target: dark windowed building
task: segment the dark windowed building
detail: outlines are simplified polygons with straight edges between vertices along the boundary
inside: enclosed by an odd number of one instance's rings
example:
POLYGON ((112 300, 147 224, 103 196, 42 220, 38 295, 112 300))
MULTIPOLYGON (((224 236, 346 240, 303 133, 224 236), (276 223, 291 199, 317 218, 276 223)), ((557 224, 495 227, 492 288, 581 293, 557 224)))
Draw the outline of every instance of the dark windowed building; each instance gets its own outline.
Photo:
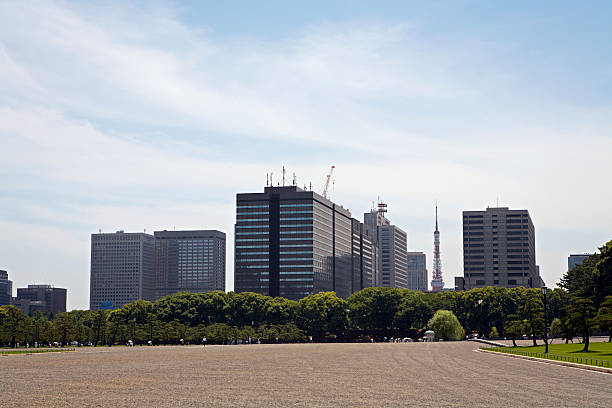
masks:
POLYGON ((196 230, 194 231, 160 231, 154 232, 155 242, 155 295, 156 299, 181 291, 198 292, 206 292, 216 290, 225 291, 225 262, 226 240, 225 233, 214 230, 196 230))
POLYGON ((355 219, 352 219, 352 261, 353 271, 352 293, 356 292, 364 288, 375 286, 376 262, 377 249, 371 237, 372 235, 367 225, 362 223, 355 219))
POLYGON ((426 254, 422 252, 407 252, 407 275, 408 289, 422 291, 427 291, 428 275, 426 265, 426 254))
POLYGON ((0 306, 7 305, 11 305, 12 293, 12 281, 9 280, 7 271, 3 270, 0 270, 0 306))
POLYGON ((535 240, 535 231, 533 223, 527 210, 511 210, 505 207, 489 208, 484 211, 463 211, 463 220, 464 278, 456 280, 456 288, 460 290, 469 290, 476 287, 492 286, 507 287, 539 287, 544 285, 536 267, 535 240))
POLYGON ((90 310, 109 309, 117 309, 130 302, 140 299, 154 301, 154 255, 155 245, 154 236, 144 233, 126 233, 119 231, 115 233, 106 233, 92 234, 91 249, 90 305, 90 310))
POLYGON ((44 314, 50 313, 55 314, 66 312, 67 289, 63 288, 57 288, 50 285, 42 284, 30 285, 26 288, 17 288, 17 295, 13 302, 13 304, 21 309, 24 314, 31 315, 40 310, 44 314))
POLYGON ((281 187, 266 187, 263 193, 251 193, 237 194, 235 234, 235 292, 249 291, 271 296, 280 296, 295 300, 320 291, 335 291, 338 296, 346 298, 355 290, 368 282, 370 271, 367 266, 371 258, 367 248, 369 241, 366 237, 364 255, 355 256, 353 252, 362 248, 362 229, 355 227, 349 211, 314 192, 302 190, 296 186, 281 187), (355 266, 365 258, 366 267, 355 266))
POLYGON ((589 258, 592 254, 584 253, 586 254, 570 254, 568 258, 568 271, 570 271, 576 266, 582 263, 585 259, 589 258))

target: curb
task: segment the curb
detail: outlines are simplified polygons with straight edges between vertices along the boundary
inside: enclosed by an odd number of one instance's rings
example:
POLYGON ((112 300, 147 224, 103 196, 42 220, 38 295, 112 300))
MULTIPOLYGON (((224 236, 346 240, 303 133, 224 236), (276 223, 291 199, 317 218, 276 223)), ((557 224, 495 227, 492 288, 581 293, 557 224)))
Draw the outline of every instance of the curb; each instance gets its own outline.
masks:
POLYGON ((605 373, 608 374, 612 374, 612 368, 601 367, 597 366, 582 364, 556 360, 533 357, 507 353, 492 351, 484 349, 478 349, 478 351, 488 353, 522 359, 540 362, 548 363, 550 364, 576 368, 605 373))

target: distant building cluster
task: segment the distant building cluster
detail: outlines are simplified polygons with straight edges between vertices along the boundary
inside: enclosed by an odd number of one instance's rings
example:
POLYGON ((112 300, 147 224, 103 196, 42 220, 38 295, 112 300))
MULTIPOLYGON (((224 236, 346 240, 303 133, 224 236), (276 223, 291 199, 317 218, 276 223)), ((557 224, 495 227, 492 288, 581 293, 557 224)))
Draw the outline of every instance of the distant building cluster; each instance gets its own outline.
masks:
MULTIPOLYGON (((330 200, 326 195, 330 174, 323 195, 294 185, 272 186, 271 181, 262 192, 236 194, 236 220, 234 228, 234 287, 236 292, 251 292, 297 300, 320 291, 333 291, 344 298, 367 287, 391 287, 422 291, 428 291, 427 255, 423 252, 408 252, 407 233, 386 217, 387 205, 381 202, 363 215, 363 222, 353 217, 350 211, 330 200)), ((226 289, 226 236, 224 232, 213 230, 164 231, 151 234, 119 231, 112 233, 95 233, 91 235, 90 306, 92 310, 115 309, 139 299, 154 301, 177 292, 205 292, 226 289)), ((536 262, 534 225, 528 210, 511 210, 506 207, 494 207, 481 211, 464 211, 462 215, 463 229, 463 276, 455 277, 455 289, 445 289, 441 271, 440 238, 436 206, 434 241, 432 291, 451 290, 460 291, 489 286, 510 288, 525 287, 537 288, 545 285, 536 262)), ((14 304, 30 315, 37 311, 45 313, 60 313, 66 310, 66 290, 48 285, 30 285, 26 288, 18 288, 16 297, 12 298, 12 284, 6 271, 0 269, 0 305, 14 304)), ((571 254, 568 258, 568 271, 583 262, 590 254, 571 254)))
POLYGON ((91 234, 90 306, 90 310, 115 309, 138 299, 153 301, 170 294, 182 291, 197 292, 205 292, 215 290, 225 290, 225 234, 215 230, 198 230, 194 231, 157 231, 152 235, 145 233, 127 233, 123 232, 91 234))
POLYGON ((67 290, 63 288, 57 288, 47 284, 32 284, 27 286, 27 288, 17 288, 17 296, 13 298, 13 282, 8 279, 8 272, 5 270, 0 270, 0 306, 9 305, 13 305, 19 308, 24 314, 31 315, 38 311, 44 314, 54 314, 61 313, 66 311, 67 290))

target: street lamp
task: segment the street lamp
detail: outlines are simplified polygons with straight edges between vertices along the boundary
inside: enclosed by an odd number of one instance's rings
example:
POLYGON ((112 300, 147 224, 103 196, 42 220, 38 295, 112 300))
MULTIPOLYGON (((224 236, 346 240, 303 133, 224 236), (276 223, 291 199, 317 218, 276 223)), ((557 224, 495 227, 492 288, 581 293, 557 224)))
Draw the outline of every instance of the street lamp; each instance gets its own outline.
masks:
POLYGON ((544 309, 544 315, 545 331, 544 335, 545 347, 545 353, 548 353, 548 331, 547 310, 547 289, 545 286, 541 288, 543 297, 544 309))

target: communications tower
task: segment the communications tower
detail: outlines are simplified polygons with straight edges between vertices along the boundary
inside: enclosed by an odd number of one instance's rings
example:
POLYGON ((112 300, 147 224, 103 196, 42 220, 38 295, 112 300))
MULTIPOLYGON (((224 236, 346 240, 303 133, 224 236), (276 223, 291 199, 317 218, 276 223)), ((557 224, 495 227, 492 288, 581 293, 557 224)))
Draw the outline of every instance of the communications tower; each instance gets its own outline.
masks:
POLYGON ((433 278, 431 282, 432 292, 439 292, 443 289, 444 285, 442 274, 441 266, 440 253, 440 233, 438 228, 437 207, 437 203, 435 209, 436 216, 434 236, 434 247, 433 270, 433 278))

